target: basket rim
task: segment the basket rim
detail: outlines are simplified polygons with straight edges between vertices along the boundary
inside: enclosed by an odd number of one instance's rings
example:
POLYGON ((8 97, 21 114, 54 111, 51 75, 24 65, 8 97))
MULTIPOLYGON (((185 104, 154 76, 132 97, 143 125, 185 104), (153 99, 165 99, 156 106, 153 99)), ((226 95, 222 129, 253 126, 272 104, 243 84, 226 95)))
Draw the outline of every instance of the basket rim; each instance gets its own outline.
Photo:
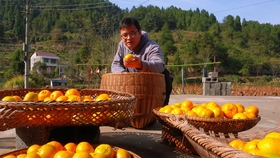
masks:
MULTIPOLYGON (((45 105, 46 108, 51 108, 55 105, 56 107, 61 106, 75 106, 79 107, 84 106, 97 106, 107 104, 112 104, 116 102, 120 103, 118 102, 121 100, 116 99, 112 98, 114 99, 104 101, 100 101, 94 102, 96 101, 88 102, 76 102, 78 101, 70 102, 60 102, 52 101, 48 102, 38 101, 33 102, 25 101, 17 101, 9 102, 1 101, 0 99, 0 108, 6 107, 13 108, 11 107, 27 106, 29 105, 33 107, 39 106, 41 107, 45 105)), ((113 93, 118 95, 127 96, 127 98, 124 98, 120 101, 123 103, 133 102, 137 100, 137 99, 133 94, 126 92, 122 92, 113 90, 99 89, 77 89, 80 91, 87 90, 85 91, 102 92, 113 93)), ((26 91, 31 90, 29 91, 35 90, 39 91, 44 89, 38 88, 30 88, 32 89, 28 89, 8 90, 0 90, 0 93, 6 92, 21 91, 25 90, 26 91)), ((51 89, 52 91, 56 90, 60 90, 64 91, 68 89, 69 88, 61 88, 57 89, 51 89)))

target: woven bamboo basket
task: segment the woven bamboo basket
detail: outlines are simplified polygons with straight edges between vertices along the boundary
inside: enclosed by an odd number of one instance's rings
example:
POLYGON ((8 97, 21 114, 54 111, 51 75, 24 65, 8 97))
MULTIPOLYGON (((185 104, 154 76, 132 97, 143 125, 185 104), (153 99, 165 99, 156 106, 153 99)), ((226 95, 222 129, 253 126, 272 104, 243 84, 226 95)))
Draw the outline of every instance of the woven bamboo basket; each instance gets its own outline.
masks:
POLYGON ((253 133, 254 132, 247 132, 246 130, 245 134, 238 134, 238 138, 237 136, 231 133, 224 134, 220 132, 218 136, 217 135, 213 133, 209 135, 204 132, 200 130, 199 130, 190 124, 189 125, 188 120, 180 120, 177 116, 173 115, 166 120, 176 128, 180 129, 183 133, 184 135, 189 141, 193 146, 197 152, 201 157, 214 158, 259 158, 262 156, 258 156, 250 154, 234 148, 233 148, 227 144, 234 139, 240 139, 247 142, 247 141, 255 139, 260 139, 264 137, 267 133, 274 131, 280 131, 280 127, 274 128, 267 131, 266 132, 262 131, 253 133))
MULTIPOLYGON (((256 125, 261 119, 261 117, 259 116, 255 117, 257 118, 247 119, 236 119, 216 118, 206 118, 190 116, 182 115, 178 115, 179 120, 187 120, 189 124, 190 124, 199 129, 202 128, 205 132, 212 131, 215 133, 233 133, 237 134, 239 132, 245 131, 250 129, 256 125)), ((170 118, 170 114, 159 112, 159 108, 154 108, 153 111, 157 117, 161 122, 167 122, 166 119, 170 118)))
MULTIPOLYGON (((23 149, 17 150, 10 152, 0 155, 0 158, 4 158, 4 157, 9 155, 13 155, 17 156, 17 155, 26 153, 27 152, 27 148, 23 149)), ((126 150, 131 154, 131 158, 142 158, 140 156, 133 152, 129 150, 126 150)), ((122 149, 119 147, 113 146, 113 148, 116 152, 117 149, 122 149)), ((93 147, 97 147, 97 145, 93 145, 93 147)))
POLYGON ((102 89, 115 90, 123 92, 127 92, 133 94, 137 98, 137 102, 136 106, 135 111, 131 119, 131 126, 137 128, 144 128, 150 123, 156 121, 152 110, 157 107, 162 107, 164 103, 165 95, 165 82, 164 75, 162 74, 147 72, 125 72, 123 73, 108 73, 103 75, 102 78, 100 88, 102 89))
MULTIPOLYGON (((136 103, 136 98, 131 94, 124 92, 120 92, 108 90, 94 89, 78 89, 82 96, 88 95, 94 98, 103 93, 107 93, 112 99, 107 101, 89 102, 22 102, 6 102, 0 101, 0 131, 7 130, 13 128, 23 127, 48 126, 88 126, 100 126, 104 125, 111 126, 117 128, 121 128, 128 127, 130 123, 130 117, 133 115, 136 103)), ((43 89, 21 89, 19 90, 8 90, 0 91, 0 100, 5 96, 17 95, 23 97, 26 93, 31 91, 38 92, 43 89)), ((49 89, 50 91, 59 90, 65 93, 66 89, 49 89)))

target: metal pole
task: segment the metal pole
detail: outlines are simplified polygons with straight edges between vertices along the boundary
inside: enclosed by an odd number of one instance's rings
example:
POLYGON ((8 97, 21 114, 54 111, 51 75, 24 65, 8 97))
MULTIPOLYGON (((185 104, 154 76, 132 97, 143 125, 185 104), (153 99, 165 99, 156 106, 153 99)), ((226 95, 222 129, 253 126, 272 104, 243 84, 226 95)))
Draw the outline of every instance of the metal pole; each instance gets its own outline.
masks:
POLYGON ((184 91, 184 70, 182 66, 182 94, 186 93, 184 91))
POLYGON ((25 37, 25 41, 23 50, 25 51, 24 57, 25 67, 24 83, 24 87, 25 89, 29 87, 28 85, 28 81, 29 67, 29 55, 28 57, 29 49, 29 37, 28 39, 29 25, 29 0, 27 0, 26 3, 26 24, 25 37))

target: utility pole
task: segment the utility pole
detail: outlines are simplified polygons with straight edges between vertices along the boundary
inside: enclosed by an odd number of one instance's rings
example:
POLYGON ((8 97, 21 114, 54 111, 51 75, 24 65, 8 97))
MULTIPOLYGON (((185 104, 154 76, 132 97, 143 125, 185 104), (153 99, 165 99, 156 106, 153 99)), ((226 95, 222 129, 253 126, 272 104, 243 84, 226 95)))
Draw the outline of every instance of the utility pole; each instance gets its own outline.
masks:
POLYGON ((24 83, 24 87, 25 89, 29 87, 28 83, 29 67, 29 55, 28 57, 29 49, 29 40, 28 36, 29 32, 29 8, 30 10, 29 6, 30 4, 29 0, 26 0, 26 13, 25 11, 26 17, 26 22, 25 39, 25 43, 23 43, 23 51, 25 52, 24 55, 25 68, 24 83))

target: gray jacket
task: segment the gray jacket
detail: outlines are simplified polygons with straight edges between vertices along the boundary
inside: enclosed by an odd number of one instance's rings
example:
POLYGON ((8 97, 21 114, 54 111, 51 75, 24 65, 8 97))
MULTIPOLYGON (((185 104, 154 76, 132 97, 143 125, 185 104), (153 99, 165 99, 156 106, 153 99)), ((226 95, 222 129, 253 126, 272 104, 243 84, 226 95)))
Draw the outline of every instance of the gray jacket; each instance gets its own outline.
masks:
POLYGON ((140 42, 134 51, 130 50, 122 41, 119 42, 117 51, 111 66, 111 70, 113 73, 126 72, 136 72, 140 70, 133 68, 126 68, 123 64, 123 59, 126 54, 132 54, 136 56, 142 60, 142 71, 147 72, 163 73, 165 66, 163 55, 159 45, 156 42, 149 39, 148 34, 144 31, 142 31, 142 36, 140 42))

